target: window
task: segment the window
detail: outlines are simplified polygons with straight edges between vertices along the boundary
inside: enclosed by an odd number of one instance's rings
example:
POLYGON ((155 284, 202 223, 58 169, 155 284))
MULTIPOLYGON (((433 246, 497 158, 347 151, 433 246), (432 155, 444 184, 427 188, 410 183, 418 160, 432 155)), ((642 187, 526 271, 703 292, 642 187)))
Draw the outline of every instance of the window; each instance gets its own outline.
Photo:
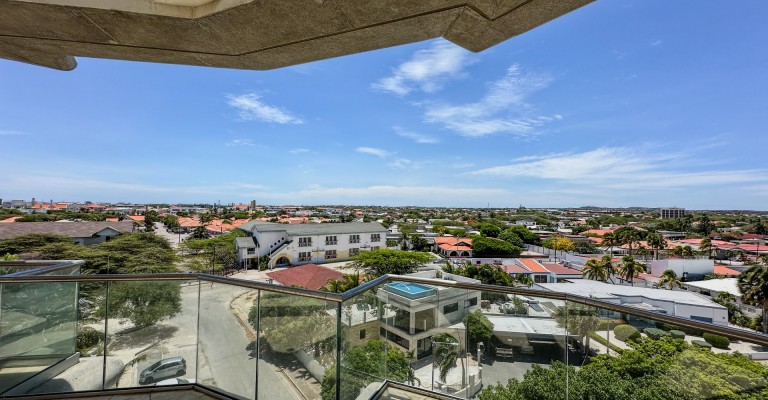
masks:
POLYGON ((350 235, 349 238, 349 243, 352 244, 356 243, 360 243, 360 235, 350 235))
POLYGON ((537 283, 547 283, 548 281, 548 276, 546 275, 534 275, 534 282, 537 283))
POLYGON ((375 251, 379 249, 381 247, 377 246, 372 246, 371 249, 371 251, 375 251))
POLYGON ((349 250, 349 255, 350 257, 355 256, 359 254, 359 248, 352 248, 350 249, 349 250))
POLYGON ((360 330, 359 335, 359 339, 365 339, 366 337, 366 331, 367 330, 364 329, 360 330))
POLYGON ((711 323, 713 322, 712 318, 706 317, 704 317, 692 315, 691 314, 690 319, 703 322, 711 323))
POLYGON ((312 260, 311 259, 311 253, 309 252, 300 252, 298 257, 298 261, 300 262, 304 262, 312 260))
POLYGON ((453 312, 458 311, 459 307, 458 306, 458 302, 456 303, 454 303, 446 305, 443 308, 443 312, 444 314, 448 314, 453 312))
POLYGON ((247 254, 250 255, 255 254, 255 248, 247 248, 247 254))
POLYGON ((380 242, 381 240, 380 234, 371 234, 371 242, 380 242))
POLYGON ((474 297, 475 298, 471 298, 465 301, 465 308, 470 308, 468 307, 476 306, 478 303, 478 298, 474 297))
POLYGON ((312 245, 312 238, 310 237, 300 237, 298 246, 301 247, 311 247, 312 245))
POLYGON ((334 259, 337 257, 336 252, 336 250, 326 250, 325 253, 325 259, 334 259))
POLYGON ((326 236, 325 239, 325 244, 328 245, 336 245, 337 243, 337 236, 326 236))

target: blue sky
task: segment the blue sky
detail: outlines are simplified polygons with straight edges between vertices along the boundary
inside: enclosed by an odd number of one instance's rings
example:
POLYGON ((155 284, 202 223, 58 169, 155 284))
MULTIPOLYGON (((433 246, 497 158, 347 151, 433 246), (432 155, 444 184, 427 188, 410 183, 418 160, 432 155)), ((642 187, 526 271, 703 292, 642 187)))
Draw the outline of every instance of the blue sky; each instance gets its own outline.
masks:
POLYGON ((191 202, 246 202, 254 199, 260 204, 354 204, 495 207, 642 206, 677 206, 695 209, 766 209, 768 198, 768 162, 765 118, 768 108, 768 5, 763 1, 718 2, 621 1, 598 1, 481 53, 471 53, 440 39, 270 71, 245 71, 79 58, 77 69, 66 73, 0 59, 0 198, 68 201, 191 202))

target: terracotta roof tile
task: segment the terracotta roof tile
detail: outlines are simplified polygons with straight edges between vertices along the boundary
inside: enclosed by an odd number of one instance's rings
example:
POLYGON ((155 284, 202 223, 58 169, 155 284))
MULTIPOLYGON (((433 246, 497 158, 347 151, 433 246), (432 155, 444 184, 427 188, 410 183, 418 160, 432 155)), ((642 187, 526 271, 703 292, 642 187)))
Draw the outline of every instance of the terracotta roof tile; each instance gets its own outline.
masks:
POLYGON ((321 287, 326 285, 329 280, 339 280, 343 278, 343 274, 335 270, 314 264, 306 264, 300 266, 288 268, 283 270, 270 272, 266 275, 285 286, 298 286, 313 290, 317 290, 321 287))

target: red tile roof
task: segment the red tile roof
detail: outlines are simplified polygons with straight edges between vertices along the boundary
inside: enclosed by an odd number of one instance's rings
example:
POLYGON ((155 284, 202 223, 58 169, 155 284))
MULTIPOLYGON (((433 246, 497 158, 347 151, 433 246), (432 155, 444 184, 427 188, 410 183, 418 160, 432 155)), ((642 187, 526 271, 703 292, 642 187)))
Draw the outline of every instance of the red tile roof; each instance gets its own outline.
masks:
POLYGON ((437 247, 446 251, 472 251, 471 247, 467 246, 459 245, 441 244, 437 247))
POLYGON ((614 231, 612 230, 592 229, 582 232, 583 235, 587 235, 591 234, 593 235, 602 236, 606 234, 607 233, 611 233, 614 231))
POLYGON ((314 264, 306 264, 300 266, 288 268, 283 270, 267 273, 266 275, 283 285, 288 286, 298 286, 313 290, 317 290, 326 285, 329 280, 339 280, 343 278, 343 274, 335 270, 314 264))
POLYGON ((714 268, 714 274, 721 275, 725 275, 736 276, 740 275, 740 272, 734 270, 724 266, 719 265, 715 265, 714 268))
POLYGON ((439 245, 444 244, 455 245, 461 242, 465 243, 466 245, 471 246, 472 244, 472 239, 468 238, 446 237, 435 237, 435 243, 439 245))
POLYGON ((507 265, 502 265, 502 267, 507 273, 516 274, 530 274, 530 271, 518 265, 514 264, 509 264, 507 265))
POLYGON ((536 260, 528 259, 518 259, 519 262, 523 264, 523 266, 529 270, 534 273, 549 273, 549 271, 542 265, 537 261, 536 260))
POLYGON ((551 272, 557 275, 581 275, 581 271, 559 264, 555 263, 541 263, 545 268, 551 272))

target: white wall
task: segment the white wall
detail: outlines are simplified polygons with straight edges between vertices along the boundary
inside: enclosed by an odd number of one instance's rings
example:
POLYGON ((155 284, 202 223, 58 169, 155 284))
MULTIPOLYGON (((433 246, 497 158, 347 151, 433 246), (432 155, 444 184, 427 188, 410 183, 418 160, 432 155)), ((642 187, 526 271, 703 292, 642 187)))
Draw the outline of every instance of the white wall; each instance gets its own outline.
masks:
POLYGON ((658 277, 667 269, 671 269, 681 278, 686 271, 690 275, 706 275, 714 273, 714 260, 706 259, 668 259, 666 260, 655 260, 651 262, 651 274, 658 277))

